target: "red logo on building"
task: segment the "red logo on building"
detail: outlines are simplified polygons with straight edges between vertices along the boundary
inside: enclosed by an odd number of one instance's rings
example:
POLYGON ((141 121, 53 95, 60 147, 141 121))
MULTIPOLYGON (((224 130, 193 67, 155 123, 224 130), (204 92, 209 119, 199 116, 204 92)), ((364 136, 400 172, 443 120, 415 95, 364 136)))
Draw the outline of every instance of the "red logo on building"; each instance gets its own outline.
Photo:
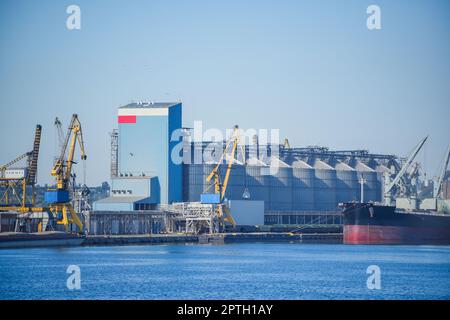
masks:
POLYGON ((132 115, 128 116, 118 116, 118 122, 119 124, 124 123, 136 123, 136 116, 132 115))

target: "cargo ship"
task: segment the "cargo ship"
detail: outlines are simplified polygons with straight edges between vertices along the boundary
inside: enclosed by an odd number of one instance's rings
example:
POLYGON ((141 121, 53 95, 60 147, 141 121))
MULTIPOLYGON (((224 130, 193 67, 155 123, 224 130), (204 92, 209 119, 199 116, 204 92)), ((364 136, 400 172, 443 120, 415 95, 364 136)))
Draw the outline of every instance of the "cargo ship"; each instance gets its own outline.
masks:
POLYGON ((344 244, 393 244, 406 245, 410 244, 419 245, 450 245, 450 214, 441 213, 430 210, 406 210, 397 208, 394 206, 381 205, 372 203, 357 203, 352 202, 340 204, 343 215, 343 238, 344 244))
POLYGON ((44 232, 31 233, 17 232, 6 232, 0 233, 0 249, 9 248, 43 247, 68 246, 78 246, 82 244, 85 238, 84 236, 73 233, 62 232, 56 231, 48 231, 44 232))

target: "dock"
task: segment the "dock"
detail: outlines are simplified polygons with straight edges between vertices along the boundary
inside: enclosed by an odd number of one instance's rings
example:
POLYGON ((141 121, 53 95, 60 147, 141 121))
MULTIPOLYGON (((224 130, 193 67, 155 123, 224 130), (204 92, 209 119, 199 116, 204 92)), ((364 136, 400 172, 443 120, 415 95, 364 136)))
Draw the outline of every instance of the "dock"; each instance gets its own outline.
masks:
POLYGON ((211 235, 207 234, 199 235, 174 234, 146 235, 103 235, 87 236, 82 244, 86 246, 101 245, 125 245, 148 244, 162 244, 187 243, 210 244, 222 244, 252 242, 267 243, 274 242, 297 243, 342 243, 342 233, 320 234, 321 233, 313 234, 278 233, 262 232, 256 233, 224 233, 211 235))
POLYGON ((195 235, 162 234, 158 235, 152 234, 140 234, 138 235, 93 235, 87 236, 82 244, 83 246, 98 245, 119 245, 142 244, 152 244, 175 243, 199 243, 199 236, 195 235))

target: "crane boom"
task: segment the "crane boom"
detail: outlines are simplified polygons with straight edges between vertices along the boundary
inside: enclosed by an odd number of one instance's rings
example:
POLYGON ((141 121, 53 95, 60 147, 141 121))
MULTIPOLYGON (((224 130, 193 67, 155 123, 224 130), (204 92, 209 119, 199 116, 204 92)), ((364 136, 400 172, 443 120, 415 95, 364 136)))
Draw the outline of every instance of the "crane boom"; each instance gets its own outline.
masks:
POLYGON ((217 206, 216 211, 219 218, 226 222, 230 222, 234 227, 236 224, 234 220, 229 209, 223 202, 227 188, 229 179, 237 148, 239 141, 239 129, 237 125, 236 125, 233 132, 231 137, 227 142, 224 150, 217 164, 211 172, 206 179, 209 184, 214 177, 215 194, 219 194, 220 202, 217 206), (231 158, 228 163, 223 184, 221 182, 219 171, 221 165, 230 147, 232 145, 231 154, 231 158))
POLYGON ((37 124, 35 132, 35 137, 33 147, 29 161, 28 168, 27 180, 27 184, 31 185, 35 185, 36 183, 38 160, 40 145, 41 136, 42 130, 42 126, 37 124))
POLYGON ((231 158, 228 164, 226 173, 222 188, 221 197, 221 202, 224 198, 225 194, 228 184, 230 174, 231 170, 233 164, 236 151, 238 142, 237 136, 234 141, 231 154, 231 158))
POLYGON ((54 123, 57 132, 58 140, 58 146, 62 148, 63 142, 65 140, 62 128, 62 124, 58 117, 56 117, 54 123))
POLYGON ((444 180, 447 168, 449 163, 450 157, 450 146, 449 144, 447 152, 444 158, 444 161, 443 166, 437 180, 437 182, 434 188, 433 197, 436 198, 438 197, 440 192, 441 192, 443 180, 444 180))
POLYGON ((9 162, 5 164, 0 166, 0 171, 2 174, 3 176, 3 172, 9 167, 18 162, 26 157, 30 156, 32 152, 27 152, 23 154, 14 159, 9 162))
POLYGON ((392 182, 387 186, 384 192, 386 194, 388 194, 392 189, 399 181, 407 171, 410 167, 419 151, 420 151, 422 147, 428 138, 428 136, 427 136, 421 140, 418 145, 414 148, 413 152, 409 155, 408 159, 402 167, 400 171, 396 176, 392 182))

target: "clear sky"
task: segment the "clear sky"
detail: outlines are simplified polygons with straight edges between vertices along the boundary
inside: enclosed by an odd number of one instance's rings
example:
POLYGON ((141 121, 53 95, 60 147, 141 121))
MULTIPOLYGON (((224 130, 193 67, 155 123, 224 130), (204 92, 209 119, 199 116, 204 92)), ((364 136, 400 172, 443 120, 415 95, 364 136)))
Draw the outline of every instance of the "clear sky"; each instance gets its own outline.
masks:
POLYGON ((66 127, 72 113, 78 113, 83 126, 87 155, 87 183, 93 186, 109 179, 109 132, 116 127, 116 108, 133 100, 182 100, 184 126, 192 126, 194 120, 203 120, 206 128, 230 128, 237 123, 243 128, 280 128, 282 137, 288 137, 292 146, 323 145, 335 149, 361 148, 380 153, 390 153, 405 156, 422 137, 429 134, 431 139, 418 159, 423 162, 430 176, 436 173, 450 139, 450 1, 378 0, 329 1, 237 0, 218 1, 192 0, 131 1, 97 0, 48 1, 1 0, 0 8, 0 163, 4 163, 31 149, 35 125, 43 124, 38 183, 51 182, 50 174, 56 139, 53 121, 57 115, 66 127), (81 9, 81 30, 67 30, 66 25, 66 7, 76 3, 81 9), (380 6, 382 29, 369 31, 366 26, 367 8, 371 3, 380 6))

